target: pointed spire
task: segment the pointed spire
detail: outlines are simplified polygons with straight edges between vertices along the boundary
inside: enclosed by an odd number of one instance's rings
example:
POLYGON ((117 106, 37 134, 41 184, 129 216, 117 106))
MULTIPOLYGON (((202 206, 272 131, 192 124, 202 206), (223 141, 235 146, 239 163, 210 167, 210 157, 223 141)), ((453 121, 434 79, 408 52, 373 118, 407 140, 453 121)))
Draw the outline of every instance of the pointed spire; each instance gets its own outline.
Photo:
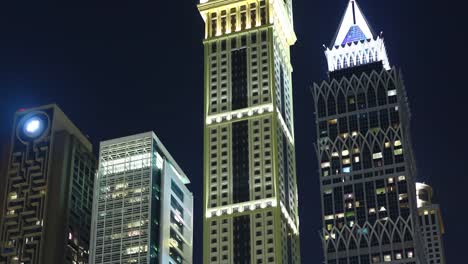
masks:
POLYGON ((332 43, 332 46, 344 45, 351 42, 374 38, 373 37, 374 35, 372 30, 357 3, 356 0, 350 0, 339 27, 334 39, 332 43))

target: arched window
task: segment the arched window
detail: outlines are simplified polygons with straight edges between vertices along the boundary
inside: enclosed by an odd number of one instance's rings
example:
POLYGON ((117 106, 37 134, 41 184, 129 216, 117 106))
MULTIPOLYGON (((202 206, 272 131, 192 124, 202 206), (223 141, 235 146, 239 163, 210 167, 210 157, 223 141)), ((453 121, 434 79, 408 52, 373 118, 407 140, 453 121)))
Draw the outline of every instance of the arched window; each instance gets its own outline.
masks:
POLYGON ((345 113, 346 111, 346 100, 344 94, 340 91, 338 94, 337 100, 338 102, 338 113, 345 113))
POLYGON ((377 105, 376 93, 375 92, 374 87, 371 86, 373 85, 369 85, 367 93, 367 99, 368 107, 376 107, 377 105))
POLYGON ((326 116, 326 105, 324 97, 321 95, 319 95, 318 104, 317 106, 318 114, 319 117, 322 117, 326 116))
POLYGON ((378 89, 378 103, 380 106, 383 105, 387 104, 387 93, 383 83, 380 81, 379 80, 378 89))
POLYGON ((336 113, 336 103, 334 95, 331 92, 328 96, 327 105, 328 111, 328 115, 335 115, 336 113))

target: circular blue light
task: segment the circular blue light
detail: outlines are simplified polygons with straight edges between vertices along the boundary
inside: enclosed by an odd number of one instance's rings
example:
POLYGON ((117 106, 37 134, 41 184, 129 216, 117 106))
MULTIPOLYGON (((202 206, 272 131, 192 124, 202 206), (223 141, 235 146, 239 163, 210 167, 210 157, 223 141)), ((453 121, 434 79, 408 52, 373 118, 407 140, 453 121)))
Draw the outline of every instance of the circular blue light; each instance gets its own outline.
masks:
POLYGON ((23 126, 23 132, 29 137, 35 137, 41 134, 44 128, 43 122, 40 118, 36 117, 31 117, 30 119, 26 120, 26 121, 23 126))

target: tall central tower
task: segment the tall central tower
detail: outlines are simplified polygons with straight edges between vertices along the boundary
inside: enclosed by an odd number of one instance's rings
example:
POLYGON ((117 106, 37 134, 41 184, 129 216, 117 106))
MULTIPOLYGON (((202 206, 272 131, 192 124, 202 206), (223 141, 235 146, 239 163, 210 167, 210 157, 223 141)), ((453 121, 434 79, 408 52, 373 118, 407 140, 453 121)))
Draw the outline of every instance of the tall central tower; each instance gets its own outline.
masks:
POLYGON ((293 29, 291 0, 202 0, 198 7, 205 23, 204 51, 205 55, 205 77, 204 184, 204 263, 230 263, 235 264, 258 263, 299 263, 299 230, 295 160, 294 128, 293 123, 290 47, 297 40, 293 29))
POLYGON ((410 137, 410 114, 405 89, 400 71, 390 65, 382 37, 374 34, 355 0, 350 0, 336 35, 331 45, 325 52, 327 58, 329 79, 314 85, 313 94, 316 108, 317 140, 317 154, 320 174, 323 226, 322 235, 325 259, 324 263, 334 264, 405 263, 410 264, 419 264, 426 263, 421 243, 415 194, 416 169, 410 137))

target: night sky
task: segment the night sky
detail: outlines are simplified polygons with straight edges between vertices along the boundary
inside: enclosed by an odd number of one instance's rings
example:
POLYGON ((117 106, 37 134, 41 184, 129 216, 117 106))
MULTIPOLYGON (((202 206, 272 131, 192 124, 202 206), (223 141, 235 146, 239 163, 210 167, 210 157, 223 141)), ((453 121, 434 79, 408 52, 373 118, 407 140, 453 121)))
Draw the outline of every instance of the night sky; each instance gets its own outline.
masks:
MULTIPOLYGON (((192 181, 190 187, 195 196, 195 264, 202 264, 202 177, 203 131, 203 21, 196 8, 197 0, 166 1, 155 0, 151 1, 96 1, 92 4, 75 1, 54 5, 34 4, 0 5, 0 136, 8 139, 15 110, 56 102, 69 117, 94 143, 96 153, 99 141, 154 130, 167 148, 192 181)), ((465 169, 467 144, 466 76, 466 61, 460 51, 465 50, 466 18, 461 16, 462 9, 446 1, 360 0, 359 4, 375 32, 383 31, 391 64, 403 69, 412 115, 412 138, 415 149, 420 181, 428 182, 435 190, 435 201, 441 204, 446 229, 445 246, 448 263, 464 263, 461 259, 466 254, 468 174, 465 169)), ((337 28, 348 0, 294 0, 294 22, 298 41, 292 50, 297 172, 299 187, 302 259, 305 264, 321 263, 323 256, 318 233, 321 227, 319 183, 314 148, 315 134, 313 101, 309 89, 312 83, 326 78, 326 65, 322 44, 329 44, 337 28)))

